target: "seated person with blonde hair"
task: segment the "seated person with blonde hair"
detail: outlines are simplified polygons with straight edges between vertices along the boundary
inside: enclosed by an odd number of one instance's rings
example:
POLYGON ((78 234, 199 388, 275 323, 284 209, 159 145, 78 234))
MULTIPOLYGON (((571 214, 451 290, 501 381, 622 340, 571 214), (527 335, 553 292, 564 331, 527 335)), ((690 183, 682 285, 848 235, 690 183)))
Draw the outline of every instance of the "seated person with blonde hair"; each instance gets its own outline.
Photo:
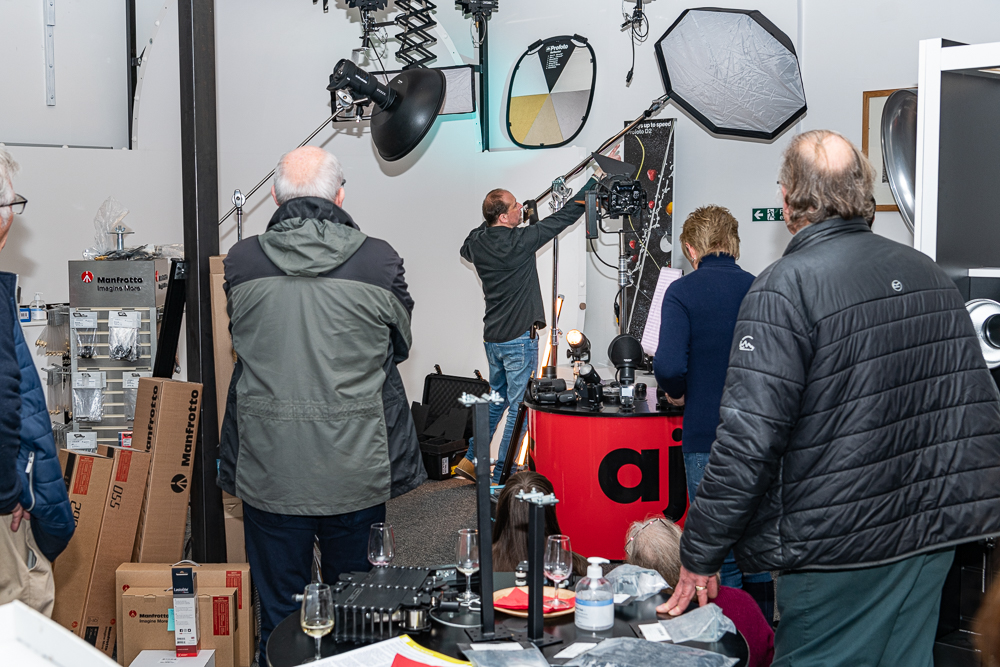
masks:
MULTIPOLYGON (((651 517, 631 524, 626 535, 626 562, 641 567, 656 570, 672 588, 676 587, 681 570, 680 549, 681 529, 674 523, 662 517, 651 517)), ((717 596, 713 601, 734 624, 747 642, 749 650, 748 667, 767 667, 771 664, 774 653, 774 633, 754 599, 746 591, 721 585, 717 596)))

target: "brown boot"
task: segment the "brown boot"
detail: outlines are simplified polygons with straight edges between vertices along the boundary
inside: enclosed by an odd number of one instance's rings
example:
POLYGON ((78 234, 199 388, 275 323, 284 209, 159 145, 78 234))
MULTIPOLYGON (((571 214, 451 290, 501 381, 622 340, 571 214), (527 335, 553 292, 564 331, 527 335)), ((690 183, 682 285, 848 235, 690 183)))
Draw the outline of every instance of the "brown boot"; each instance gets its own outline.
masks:
POLYGON ((456 467, 455 472, 456 475, 472 482, 476 482, 476 476, 475 465, 466 458, 463 457, 456 467))

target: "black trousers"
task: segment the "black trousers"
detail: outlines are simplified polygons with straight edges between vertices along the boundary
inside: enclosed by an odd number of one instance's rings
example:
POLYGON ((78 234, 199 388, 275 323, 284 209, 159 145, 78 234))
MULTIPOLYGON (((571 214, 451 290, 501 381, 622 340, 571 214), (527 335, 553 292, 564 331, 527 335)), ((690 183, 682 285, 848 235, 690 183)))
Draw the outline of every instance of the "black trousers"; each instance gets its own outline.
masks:
POLYGON ((335 583, 342 572, 367 571, 371 567, 367 559, 367 543, 371 524, 385 521, 385 504, 345 514, 326 516, 306 516, 277 514, 256 509, 244 502, 244 529, 247 554, 253 580, 258 590, 261 609, 260 646, 261 664, 266 664, 266 643, 276 625, 301 607, 292 597, 301 593, 311 581, 314 539, 318 537, 322 558, 322 576, 325 583, 335 583))

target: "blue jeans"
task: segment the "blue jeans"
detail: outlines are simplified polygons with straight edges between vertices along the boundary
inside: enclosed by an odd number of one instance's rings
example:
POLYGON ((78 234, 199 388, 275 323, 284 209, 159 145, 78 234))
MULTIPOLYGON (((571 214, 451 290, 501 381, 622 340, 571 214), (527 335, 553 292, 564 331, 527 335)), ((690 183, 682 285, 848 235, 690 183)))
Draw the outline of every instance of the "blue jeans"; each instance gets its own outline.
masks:
MULTIPOLYGON (((492 474, 492 483, 498 483, 502 470, 502 464, 507 454, 518 410, 532 372, 536 370, 538 362, 538 340, 530 338, 530 331, 513 340, 501 343, 484 342, 485 349, 489 365, 489 381, 492 390, 497 392, 504 400, 501 404, 490 404, 490 437, 491 441, 504 410, 510 407, 498 453, 499 463, 492 474)), ((475 462, 474 440, 470 438, 470 445, 465 458, 475 462)))
MULTIPOLYGON (((741 588, 744 580, 748 583, 763 583, 771 581, 771 576, 769 572, 750 574, 743 574, 736 564, 733 552, 731 550, 726 557, 720 572, 721 585, 736 588, 741 588)), ((709 459, 709 453, 683 453, 689 501, 693 504, 697 489, 704 475, 709 459)))
POLYGON ((334 584, 343 572, 368 571, 367 546, 371 524, 385 521, 385 504, 339 515, 323 516, 283 515, 260 510, 244 503, 244 532, 248 559, 261 603, 260 651, 262 664, 266 664, 267 639, 278 623, 300 608, 292 596, 303 591, 312 578, 313 544, 318 536, 322 559, 322 575, 324 582, 334 584))

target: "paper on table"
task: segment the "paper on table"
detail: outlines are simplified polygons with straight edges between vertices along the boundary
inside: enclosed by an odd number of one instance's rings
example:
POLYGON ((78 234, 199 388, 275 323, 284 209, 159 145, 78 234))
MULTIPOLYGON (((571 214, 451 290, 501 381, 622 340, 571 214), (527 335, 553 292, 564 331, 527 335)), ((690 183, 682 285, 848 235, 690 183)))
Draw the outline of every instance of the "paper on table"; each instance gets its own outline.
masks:
POLYGON ((470 643, 471 650, 514 651, 524 650, 524 647, 520 644, 516 642, 504 642, 500 643, 470 643))
POLYGON ((613 603, 617 605, 623 603, 631 597, 633 597, 627 593, 614 593, 613 603))
POLYGON ((448 657, 420 646, 412 639, 404 634, 397 637, 337 655, 328 657, 310 664, 320 667, 392 667, 394 661, 398 655, 430 667, 453 667, 457 665, 469 665, 470 663, 448 657))
POLYGON ((555 659, 571 659, 576 657, 597 646, 597 643, 587 642, 576 642, 559 652, 552 657, 555 659))
POLYGON ((680 269, 665 267, 660 270, 660 272, 652 300, 642 338, 641 344, 644 351, 651 356, 655 355, 659 340, 662 304, 664 295, 667 288, 674 281, 682 277, 683 273, 680 269))
POLYGON ((643 624, 638 626, 643 635, 645 640, 657 642, 671 641, 670 635, 660 622, 657 622, 652 624, 643 624))

